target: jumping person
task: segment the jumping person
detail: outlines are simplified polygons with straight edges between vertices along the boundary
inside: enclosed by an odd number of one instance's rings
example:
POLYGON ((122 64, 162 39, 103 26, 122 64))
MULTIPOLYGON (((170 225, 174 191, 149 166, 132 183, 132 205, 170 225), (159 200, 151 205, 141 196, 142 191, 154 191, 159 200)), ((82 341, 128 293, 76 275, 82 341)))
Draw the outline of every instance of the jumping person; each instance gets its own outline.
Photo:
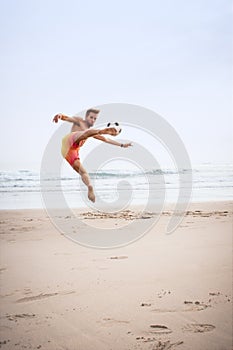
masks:
POLYGON ((95 203, 95 196, 92 184, 91 183, 90 178, 87 172, 83 166, 80 161, 79 152, 80 146, 81 148, 88 138, 92 137, 100 140, 107 143, 118 146, 126 148, 133 145, 130 143, 125 143, 123 144, 113 140, 107 138, 102 135, 107 134, 116 136, 117 132, 115 128, 94 129, 88 130, 95 124, 99 110, 91 108, 86 111, 85 119, 76 116, 70 117, 60 113, 54 116, 53 122, 57 123, 59 119, 69 122, 73 123, 71 130, 71 132, 62 139, 62 146, 61 151, 62 155, 68 162, 76 172, 80 174, 82 180, 88 189, 88 199, 95 203))

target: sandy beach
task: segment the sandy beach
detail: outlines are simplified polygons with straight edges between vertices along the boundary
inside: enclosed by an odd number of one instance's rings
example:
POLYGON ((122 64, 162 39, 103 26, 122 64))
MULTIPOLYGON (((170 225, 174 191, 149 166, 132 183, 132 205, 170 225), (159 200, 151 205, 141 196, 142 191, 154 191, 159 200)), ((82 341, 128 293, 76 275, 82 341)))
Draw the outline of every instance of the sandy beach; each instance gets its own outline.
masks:
MULTIPOLYGON (((0 347, 5 350, 20 349, 73 350, 131 350, 135 349, 156 350, 232 350, 232 202, 192 203, 178 229, 171 235, 165 235, 165 228, 170 216, 169 207, 165 209, 157 224, 141 239, 123 248, 104 250, 93 249, 82 246, 68 239, 55 228, 44 210, 12 210, 0 212, 1 236, 0 266, 1 278, 1 328, 0 347)), ((89 213, 87 209, 79 211, 86 222, 93 222, 93 217, 103 228, 108 226, 111 220, 119 221, 131 219, 137 220, 137 210, 132 210, 130 219, 128 214, 123 212, 120 217, 112 217, 108 214, 100 216, 89 213)))

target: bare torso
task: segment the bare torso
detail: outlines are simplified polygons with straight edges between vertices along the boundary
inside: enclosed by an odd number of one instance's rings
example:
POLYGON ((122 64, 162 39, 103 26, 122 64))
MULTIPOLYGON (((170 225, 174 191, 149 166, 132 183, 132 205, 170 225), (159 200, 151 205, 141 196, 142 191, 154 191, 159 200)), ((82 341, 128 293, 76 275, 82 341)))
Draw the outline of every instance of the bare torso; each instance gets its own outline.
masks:
POLYGON ((77 123, 73 123, 71 130, 71 132, 84 131, 89 129, 89 127, 86 122, 85 120, 80 117, 72 117, 77 120, 77 123))

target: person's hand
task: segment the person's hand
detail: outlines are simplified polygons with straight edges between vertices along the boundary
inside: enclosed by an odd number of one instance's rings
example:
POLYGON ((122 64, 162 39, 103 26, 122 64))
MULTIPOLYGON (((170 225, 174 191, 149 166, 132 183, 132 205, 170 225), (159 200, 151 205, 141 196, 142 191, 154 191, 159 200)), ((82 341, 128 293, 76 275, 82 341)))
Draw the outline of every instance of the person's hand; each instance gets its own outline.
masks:
POLYGON ((60 113, 56 115, 55 115, 53 119, 53 122, 57 123, 60 118, 61 120, 62 114, 60 113))
POLYGON ((127 148, 131 146, 133 146, 131 142, 129 143, 122 144, 124 145, 121 147, 126 148, 127 148))

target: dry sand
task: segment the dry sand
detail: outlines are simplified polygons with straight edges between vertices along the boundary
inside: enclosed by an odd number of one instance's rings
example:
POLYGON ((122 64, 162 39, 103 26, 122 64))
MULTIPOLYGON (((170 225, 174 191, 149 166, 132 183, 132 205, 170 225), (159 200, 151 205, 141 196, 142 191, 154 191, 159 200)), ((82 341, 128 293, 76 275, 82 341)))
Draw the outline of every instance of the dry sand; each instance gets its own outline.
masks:
MULTIPOLYGON (((112 250, 100 250, 83 247, 60 234, 50 221, 44 210, 16 210, 0 212, 1 242, 0 270, 1 274, 1 327, 0 347, 5 350, 11 349, 124 350, 142 349, 159 350, 175 349, 182 350, 232 350, 232 202, 214 202, 210 203, 191 204, 188 212, 178 229, 171 235, 165 235, 165 229, 170 213, 166 210, 159 221, 149 233, 134 243, 125 247, 112 250)), ((96 216, 96 220, 104 227, 112 220, 127 220, 127 214, 123 213, 121 218, 109 218, 107 214, 102 217, 96 216)), ((93 215, 84 210, 83 219, 93 221, 93 215)), ((137 217, 137 211, 130 212, 137 217)))

